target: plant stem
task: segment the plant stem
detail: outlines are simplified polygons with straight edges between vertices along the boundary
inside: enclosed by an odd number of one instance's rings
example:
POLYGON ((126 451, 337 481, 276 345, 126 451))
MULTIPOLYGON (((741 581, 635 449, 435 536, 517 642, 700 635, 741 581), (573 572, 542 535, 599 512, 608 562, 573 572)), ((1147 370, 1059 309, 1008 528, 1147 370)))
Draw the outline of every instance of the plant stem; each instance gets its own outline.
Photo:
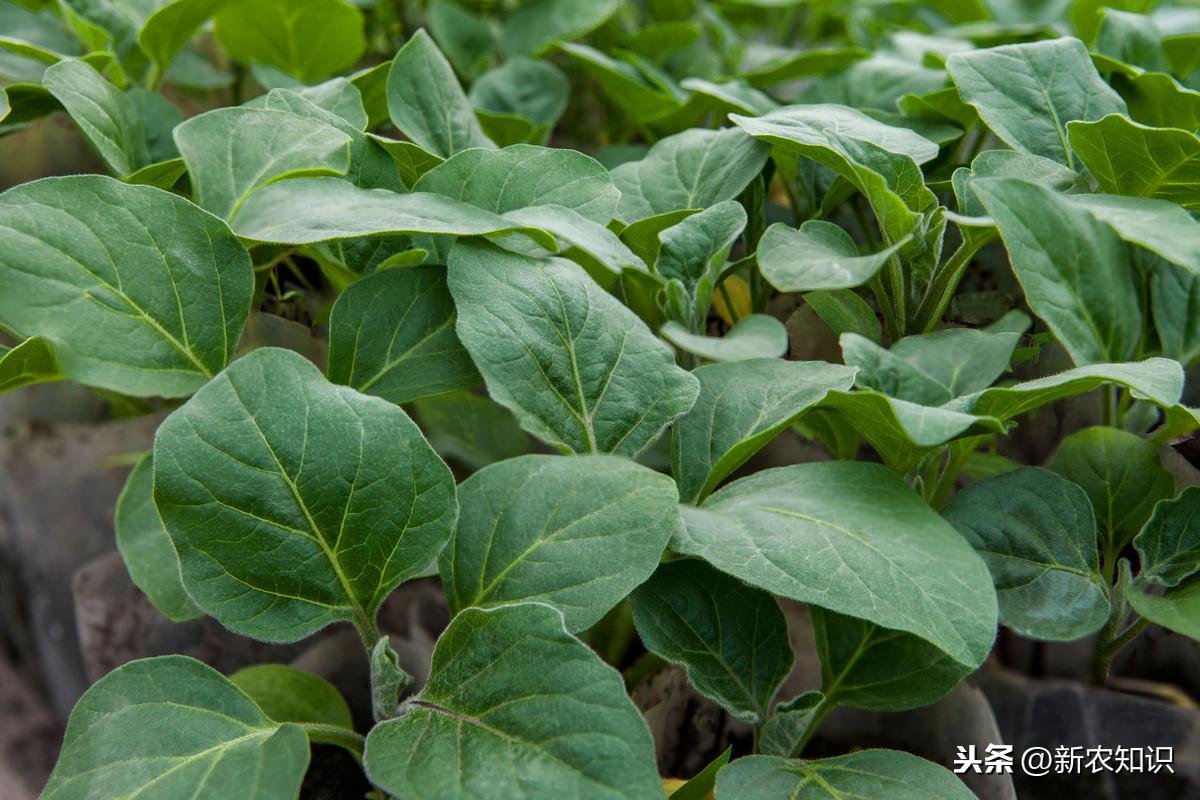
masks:
POLYGON ((339 746, 350 752, 361 764, 365 743, 365 737, 350 729, 334 725, 315 723, 294 723, 303 729, 312 742, 339 746))
POLYGON ((804 733, 793 749, 789 757, 794 758, 799 756, 819 726, 825 716, 837 706, 837 702, 826 696, 818 705, 814 712, 804 733))
POLYGON ((877 274, 868 284, 884 317, 884 323, 891 341, 895 341, 903 336, 903 331, 893 309, 881 279, 877 274))
MULTIPOLYGON (((1109 594, 1112 610, 1108 621, 1100 633, 1093 652, 1092 667, 1092 680, 1098 685, 1103 685, 1107 682, 1111 664, 1116 654, 1134 639, 1148 624, 1148 620, 1140 617, 1122 631, 1122 626, 1129 612, 1126 600, 1126 584, 1130 580, 1127 561, 1121 563, 1118 580, 1111 586, 1109 594)), ((1106 551, 1106 560, 1110 559, 1106 551)))
POLYGON ((949 305, 966 270, 974 256, 983 246, 991 241, 996 234, 994 232, 973 241, 965 240, 946 263, 935 272, 934 278, 917 311, 914 321, 914 330, 919 333, 927 333, 933 330, 941 319, 949 305))

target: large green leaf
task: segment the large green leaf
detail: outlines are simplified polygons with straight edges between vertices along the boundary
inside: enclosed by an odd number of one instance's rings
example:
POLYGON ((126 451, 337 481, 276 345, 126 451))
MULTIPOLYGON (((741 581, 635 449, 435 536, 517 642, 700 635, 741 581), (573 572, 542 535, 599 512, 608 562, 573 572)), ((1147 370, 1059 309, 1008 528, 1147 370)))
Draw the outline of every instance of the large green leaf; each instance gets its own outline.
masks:
POLYGON ((619 0, 527 0, 506 21, 503 33, 504 48, 508 56, 539 55, 555 43, 569 41, 583 36, 600 26, 616 13, 620 5, 619 0))
POLYGON ((953 773, 940 766, 904 752, 873 749, 821 760, 797 760, 758 755, 738 758, 717 775, 716 800, 814 800, 884 798, 891 800, 972 800, 975 796, 953 773))
POLYGON ((251 796, 265 800, 295 800, 309 761, 309 744, 301 726, 272 722, 240 688, 205 664, 184 656, 167 656, 130 662, 112 671, 87 690, 71 714, 59 760, 42 796, 48 800, 70 800, 97 797, 251 796))
POLYGON ((1142 332, 1142 320, 1128 250, 1111 227, 1049 189, 1014 179, 982 179, 971 182, 974 190, 997 223, 1016 274, 1031 309, 1042 318, 1078 365, 1126 360, 1133 355, 1142 332))
POLYGON ((1099 194, 1079 194, 1067 198, 1067 202, 1086 211, 1097 219, 1109 225, 1121 239, 1149 250, 1195 274, 1200 274, 1200 223, 1187 211, 1174 203, 1160 199, 1099 194))
POLYGON ((472 107, 456 78, 450 65, 431 38, 422 30, 418 30, 393 59, 388 77, 387 92, 389 116, 396 127, 417 145, 442 158, 448 158, 458 152, 473 147, 494 148, 494 143, 483 133, 472 107))
POLYGON ((620 195, 607 171, 594 159, 573 150, 545 148, 526 144, 517 144, 498 150, 473 149, 458 153, 425 174, 412 189, 417 192, 437 193, 500 214, 539 205, 565 207, 600 225, 606 225, 614 215, 620 195))
POLYGON ((1193 580, 1183 586, 1173 589, 1160 596, 1147 593, 1139 586, 1129 585, 1126 591, 1126 595, 1133 610, 1151 622, 1200 642, 1200 580, 1193 580))
POLYGON ((700 394, 693 408, 675 423, 672 435, 672 470, 684 502, 699 502, 736 469, 810 408, 818 404, 833 390, 848 390, 853 384, 855 371, 851 368, 819 362, 797 362, 774 359, 755 359, 700 367, 693 373, 700 383, 700 394))
POLYGON ((719 130, 691 129, 656 142, 643 159, 623 164, 612 171, 612 179, 621 193, 618 216, 628 223, 665 213, 687 209, 703 209, 723 201, 735 199, 763 168, 769 154, 769 148, 735 127, 719 130))
POLYGON ((154 449, 154 501, 180 556, 184 583, 196 604, 232 630, 270 641, 295 641, 337 620, 351 620, 367 633, 373 630, 375 610, 395 586, 426 568, 447 541, 458 516, 453 477, 404 412, 392 404, 328 383, 313 365, 294 352, 270 348, 252 351, 212 381, 160 426, 154 449))
POLYGON ((1048 471, 1031 466, 981 481, 961 492, 943 514, 982 555, 991 572, 999 598, 1001 622, 1024 636, 1041 640, 1074 640, 1095 632, 1106 622, 1110 613, 1106 582, 1101 575, 1097 550, 1095 517, 1088 496, 1080 487, 1048 471))
POLYGON ((773 469, 739 480, 715 493, 699 508, 683 506, 683 524, 671 544, 675 551, 704 558, 719 569, 772 593, 918 635, 964 666, 975 667, 988 655, 995 635, 996 599, 985 564, 963 539, 892 472, 877 463, 823 462, 773 469))
POLYGON ((1126 105, 1119 95, 1103 81, 1092 64, 1086 46, 1076 38, 1063 38, 1005 46, 950 55, 947 68, 963 99, 977 109, 981 117, 1000 138, 1017 150, 1042 156, 1073 166, 1074 161, 1067 135, 1066 125, 1074 120, 1093 121, 1114 113, 1125 113, 1126 105))
POLYGON ((1073 122, 1067 126, 1072 148, 1099 183, 1103 191, 1116 194, 1159 198, 1177 203, 1194 212, 1200 210, 1200 138, 1188 131, 1171 128, 1157 128, 1141 125, 1119 114, 1114 114, 1095 122, 1073 122))
POLYGON ((686 669, 690 681, 697 689, 741 719, 758 725, 769 717, 774 696, 792 668, 794 655, 788 642, 787 621, 772 595, 748 586, 700 561, 688 559, 663 564, 646 583, 637 588, 630 597, 638 634, 649 651, 686 669))
POLYGON ((111 171, 119 177, 127 176, 150 162, 143 126, 130 99, 85 62, 76 60, 64 60, 47 68, 42 81, 43 86, 60 102, 104 160, 111 171))
POLYGON ((1133 541, 1140 557, 1141 577, 1152 579, 1169 587, 1178 585, 1200 570, 1200 487, 1192 486, 1185 489, 1174 499, 1159 503, 1154 509, 1152 516, 1133 541))
POLYGON ((24 336, 40 336, 52 345, 64 375, 79 382, 137 396, 181 396, 191 393, 228 364, 250 310, 253 281, 249 256, 224 223, 177 196, 149 187, 131 186, 97 175, 45 179, 19 186, 0 195, 0 324, 24 336))
POLYGON ((678 520, 678 495, 670 478, 627 460, 608 456, 571 457, 530 455, 487 466, 467 479, 460 487, 461 515, 456 533, 440 558, 441 577, 452 612, 470 606, 485 607, 527 600, 546 602, 562 611, 567 629, 578 632, 591 626, 654 572, 678 520))
POLYGON ((342 180, 327 177, 292 179, 263 187, 250 194, 232 223, 238 235, 254 240, 285 244, 311 244, 331 240, 383 235, 419 233, 476 236, 518 232, 526 233, 545 246, 553 248, 557 245, 553 236, 472 206, 438 195, 423 193, 399 193, 380 189, 366 190, 342 180))
POLYGON ((454 331, 455 317, 454 303, 446 286, 445 269, 432 266, 387 269, 359 280, 343 291, 334 305, 329 320, 329 352, 327 374, 333 382, 401 404, 422 397, 470 387, 482 380, 454 331))
POLYGON ((63 376, 52 346, 48 341, 39 337, 32 337, 11 348, 0 345, 0 394, 34 384, 62 380, 63 376))
POLYGON ((325 122, 283 111, 247 108, 222 108, 193 117, 175 128, 175 140, 188 167, 197 203, 208 211, 227 219, 232 219, 255 189, 285 178, 346 173, 350 165, 350 136, 325 122))
POLYGON ((973 668, 958 662, 923 639, 908 633, 882 628, 872 622, 813 607, 811 610, 816 648, 821 661, 822 691, 828 705, 845 705, 872 710, 897 711, 916 708, 936 701, 953 689, 973 668))
POLYGON ((1082 488, 1087 494, 1094 509, 1104 549, 1116 553, 1135 536, 1150 516, 1156 502, 1171 496, 1175 488, 1175 477, 1162 466, 1155 445, 1137 435, 1114 428, 1098 426, 1080 431, 1064 439, 1050 464, 1053 470, 1082 488))
POLYGON ((781 292, 805 292, 814 290, 845 289, 861 286, 869 282, 902 246, 897 244, 875 253, 860 254, 858 247, 849 234, 838 225, 820 220, 809 220, 796 230, 780 222, 771 225, 762 236, 757 253, 757 261, 765 279, 781 292))
POLYGON ((459 311, 458 334, 486 381, 492 398, 513 410, 524 429, 569 453, 606 452, 633 457, 651 444, 668 424, 692 406, 698 392, 697 380, 676 366, 670 348, 655 337, 635 315, 568 261, 534 259, 502 251, 489 244, 459 241, 450 255, 449 286, 459 311))
POLYGON ((421 693, 405 705, 399 718, 379 724, 368 737, 365 765, 372 782, 387 792, 415 800, 461 800, 489 797, 535 800, 550 797, 597 797, 641 800, 662 795, 650 734, 642 717, 626 695, 620 675, 604 664, 592 650, 565 631, 560 613, 543 604, 525 603, 488 610, 468 609, 457 615, 436 644, 429 681, 421 693))
POLYGON ((853 142, 867 142, 891 153, 907 156, 919 165, 929 161, 938 155, 937 145, 909 129, 896 127, 879 122, 855 109, 835 104, 814 104, 782 107, 759 117, 730 116, 734 122, 752 135, 773 141, 838 150, 853 142))
POLYGON ((355 5, 347 0, 238 0, 223 7, 217 14, 215 21, 216 35, 226 53, 239 61, 270 65, 305 83, 319 81, 350 67, 358 61, 366 46, 363 15, 355 5))
POLYGON ((151 454, 141 458, 128 477, 117 503, 114 520, 117 546, 133 581, 162 613, 173 622, 182 622, 200 617, 203 613, 190 598, 183 585, 178 556, 153 501, 153 464, 151 454))
POLYGON ((679 349, 713 362, 726 362, 765 358, 779 358, 785 355, 788 349, 788 333, 784 324, 774 317, 763 314, 751 314, 741 319, 722 337, 711 337, 691 333, 688 328, 676 322, 667 322, 659 331, 660 335, 679 349))

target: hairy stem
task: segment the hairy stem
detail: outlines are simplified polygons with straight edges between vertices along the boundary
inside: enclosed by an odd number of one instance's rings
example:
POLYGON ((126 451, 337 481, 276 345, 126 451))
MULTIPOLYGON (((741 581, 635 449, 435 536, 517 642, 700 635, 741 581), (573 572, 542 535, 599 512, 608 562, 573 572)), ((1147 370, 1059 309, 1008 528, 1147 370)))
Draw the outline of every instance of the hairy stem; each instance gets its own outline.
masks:
POLYGON ((334 725, 315 723, 296 723, 303 729, 311 742, 336 745, 350 752, 361 763, 363 756, 365 744, 365 737, 350 729, 334 725))

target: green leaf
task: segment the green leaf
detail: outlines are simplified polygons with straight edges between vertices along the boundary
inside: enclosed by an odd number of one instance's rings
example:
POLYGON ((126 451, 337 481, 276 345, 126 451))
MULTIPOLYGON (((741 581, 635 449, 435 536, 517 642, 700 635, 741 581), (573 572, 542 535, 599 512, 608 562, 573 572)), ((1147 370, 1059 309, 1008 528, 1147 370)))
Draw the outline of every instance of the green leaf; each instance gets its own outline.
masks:
POLYGON ((809 691, 801 694, 791 700, 777 704, 771 717, 763 725, 760 732, 758 750, 762 755, 788 757, 803 745, 810 729, 821 721, 816 717, 825 700, 824 695, 817 691, 809 691))
POLYGON ((1127 102, 1130 117, 1140 123, 1152 126, 1193 130, 1200 127, 1200 92, 1184 87, 1170 75, 1148 72, 1131 76, 1115 75, 1110 78, 1127 102))
POLYGON ((980 179, 972 182, 972 187, 998 225, 1015 272, 1031 309, 1045 322, 1078 365, 1126 360, 1133 355, 1141 335, 1142 320, 1127 249, 1109 226, 1048 188, 1012 179, 980 179))
POLYGON ((460 151, 475 147, 491 148, 496 145, 483 133, 468 100, 457 80, 450 65, 431 38, 422 30, 418 30, 393 59, 387 81, 387 99, 389 114, 394 125, 417 145, 442 158, 448 158, 460 151))
POLYGON ((783 107, 759 117, 730 116, 734 122, 752 135, 787 145, 808 146, 850 152, 854 143, 869 143, 890 153, 906 156, 918 164, 930 161, 938 155, 937 145, 910 130, 881 123, 855 109, 835 104, 814 104, 783 107))
POLYGON ((777 103, 770 97, 742 80, 735 80, 718 83, 690 76, 681 82, 681 87, 696 94, 708 99, 716 112, 723 114, 731 112, 750 115, 764 114, 778 107, 777 103))
POLYGON ((613 181, 621 193, 617 216, 628 223, 675 211, 707 208, 720 202, 737 198, 762 169, 769 154, 769 148, 736 128, 717 130, 690 129, 656 142, 643 159, 621 165, 612 172, 613 181))
POLYGON ((337 620, 352 620, 366 635, 373 631, 375 612, 391 590, 426 567, 449 538, 457 515, 453 477, 402 410, 395 405, 328 383, 314 366, 294 352, 265 347, 248 354, 211 382, 161 424, 154 449, 154 499, 180 556, 184 583, 196 604, 234 631, 269 641, 295 641, 337 620))
POLYGON ((828 47, 799 50, 793 48, 772 46, 764 43, 756 43, 746 49, 741 66, 740 76, 753 86, 761 88, 791 81, 801 78, 831 74, 867 57, 870 51, 855 47, 828 47))
POLYGON ((882 341, 882 329, 875 311, 861 296, 850 290, 828 290, 805 293, 804 298, 805 302, 835 334, 854 333, 878 344, 882 341))
POLYGON ((216 35, 226 53, 238 61, 272 66, 305 83, 316 83, 356 64, 366 47, 363 14, 349 0, 239 0, 223 7, 214 18, 216 35))
POLYGON ((529 451, 529 440, 509 410, 487 398, 470 392, 453 392, 418 400, 413 404, 412 409, 430 444, 443 458, 457 461, 473 471, 493 463, 523 455, 529 451))
MULTIPOLYGON (((535 205, 505 213, 504 218, 519 224, 550 233, 559 240, 559 249, 564 250, 563 255, 579 263, 597 283, 611 290, 626 269, 648 274, 646 264, 636 255, 606 226, 589 219, 569 208, 552 205, 535 205)), ((505 245, 520 250, 508 241, 505 245)))
POLYGON ((1150 519, 1134 539, 1134 545, 1140 555, 1141 577, 1154 580, 1168 587, 1176 587, 1200 570, 1200 487, 1192 486, 1186 488, 1175 498, 1157 504, 1150 519))
POLYGON ((172 796, 252 796, 269 800, 290 800, 298 796, 309 758, 308 742, 301 726, 273 723, 243 691, 210 667, 184 656, 168 656, 132 661, 112 671, 88 689, 72 711, 59 760, 42 796, 48 800, 90 797, 172 796))
POLYGON ((1188 131, 1170 128, 1157 128, 1141 125, 1117 113, 1096 122, 1086 123, 1075 122, 1068 125, 1068 132, 1072 147, 1083 163, 1098 181, 1103 191, 1115 194, 1158 198, 1176 203, 1192 211, 1200 211, 1200 138, 1188 131))
POLYGON ((671 302, 669 312, 675 320, 686 323, 695 330, 702 327, 711 304, 712 296, 721 277, 729 254, 746 225, 748 215, 740 203, 730 200, 719 203, 686 218, 659 234, 660 245, 653 272, 669 283, 682 287, 687 303, 671 302))
POLYGON ((848 233, 838 225, 820 220, 809 220, 796 230, 780 222, 770 225, 759 243, 757 258, 763 277, 781 292, 805 292, 813 290, 846 289, 861 286, 869 282, 900 248, 900 243, 876 253, 861 255, 857 245, 848 233))
POLYGON ((713 792, 717 775, 724 766, 729 763, 732 745, 719 756, 711 762, 702 770, 685 783, 674 790, 669 796, 670 800, 707 800, 713 792))
POLYGON ((568 629, 577 632, 592 626, 654 572, 678 519, 678 496, 671 479, 630 461, 608 456, 571 457, 530 455, 487 466, 464 481, 460 488, 461 515, 457 531, 439 559, 442 581, 452 613, 471 606, 484 607, 529 600, 550 604, 562 612, 568 629))
POLYGON ((1163 358, 1152 358, 1141 362, 1121 364, 1100 364, 1072 369, 1064 372, 1004 387, 994 387, 977 394, 959 398, 948 404, 948 408, 1007 420, 1056 400, 1089 392, 1107 384, 1115 384, 1129 389, 1135 398, 1148 400, 1168 410, 1178 403, 1183 389, 1183 370, 1177 362, 1163 358))
POLYGON ((183 396, 194 391, 229 362, 250 309, 253 280, 249 256, 224 223, 177 196, 153 188, 127 185, 98 175, 43 179, 18 186, 0 195, 0 323, 23 336, 40 336, 51 344, 66 378, 132 396, 183 396), (47 307, 60 310, 46 315, 47 307))
POLYGON ((766 470, 733 483, 712 495, 700 508, 683 507, 683 525, 671 543, 674 551, 704 558, 719 569, 769 592, 920 636, 964 666, 974 668, 988 655, 995 635, 996 599, 985 565, 965 541, 894 474, 881 465, 849 462, 823 462, 766 470))
POLYGON ((1155 267, 1151 282, 1152 306, 1155 326, 1165 355, 1185 365, 1190 365, 1200 358, 1200 277, 1161 260, 1155 267))
POLYGON ((184 588, 181 576, 179 558, 153 501, 153 464, 151 454, 140 459, 128 477, 117 503, 115 515, 116 543, 133 581, 146 595, 157 609, 173 622, 183 622, 203 616, 184 588))
POLYGON ((1067 124, 1074 120, 1093 121, 1113 113, 1126 113, 1126 105, 1119 95, 1104 82, 1092 64, 1086 48, 1079 39, 1065 38, 1003 46, 950 55, 947 68, 963 99, 974 107, 993 132, 1017 151, 1043 156, 1074 167, 1074 162, 1067 136, 1067 124))
POLYGON ((724 362, 778 358, 784 356, 788 349, 788 335, 786 327, 774 317, 762 314, 752 314, 741 319, 722 337, 711 337, 692 334, 688 329, 676 322, 668 322, 660 329, 659 334, 679 349, 713 362, 724 362))
POLYGON ((775 693, 791 671, 794 655, 788 642, 786 619, 773 596, 721 573, 701 561, 688 559, 663 564, 646 583, 637 588, 630 597, 637 631, 647 649, 666 660, 684 667, 693 686, 738 718, 756 725, 768 718, 775 693))
POLYGON ((64 60, 47 68, 42 83, 64 107, 113 173, 123 177, 150 163, 142 123, 129 99, 88 64, 77 60, 64 60))
POLYGON ((951 400, 953 396, 949 388, 929 374, 920 366, 856 334, 842 334, 840 341, 845 363, 858 369, 857 383, 861 386, 909 402, 927 406, 940 406, 951 400))
POLYGON ((1200 641, 1200 580, 1193 580, 1183 586, 1173 589, 1160 596, 1147 593, 1140 587, 1133 584, 1127 585, 1126 596, 1133 610, 1150 621, 1178 634, 1200 641))
POLYGON ((2 87, 0 87, 0 121, 3 121, 11 112, 11 105, 6 90, 2 87))
POLYGON ((327 373, 331 381, 390 401, 399 405, 422 397, 474 386, 482 380, 454 331, 456 309, 446 285, 445 268, 431 266, 386 269, 359 280, 343 291, 334 305, 329 320, 329 349, 327 373))
POLYGON ((508 56, 538 55, 544 53, 551 45, 579 38, 599 27, 617 12, 620 4, 617 0, 527 0, 511 15, 505 24, 503 34, 504 48, 508 56))
POLYGON ((1174 495, 1175 477, 1162 466, 1155 445, 1134 434, 1114 428, 1097 426, 1080 431, 1063 440, 1051 463, 1051 469, 1084 489, 1092 503, 1101 535, 1102 547, 1115 553, 1131 540, 1149 518, 1156 502, 1174 495))
POLYGON ((521 56, 510 60, 480 76, 471 86, 468 96, 478 113, 482 112, 481 121, 486 128, 489 120, 514 120, 525 125, 519 125, 522 140, 544 144, 554 126, 567 107, 570 82, 559 69, 550 63, 521 56))
POLYGON ((351 137, 326 123, 283 111, 247 108, 222 108, 193 117, 176 128, 175 139, 190 174, 197 204, 218 216, 232 220, 255 189, 286 178, 344 174, 349 170, 351 137))
POLYGON ((230 676, 230 680, 251 698, 268 717, 277 722, 310 723, 335 726, 352 729, 353 723, 349 706, 336 688, 319 676, 281 664, 259 664, 244 668, 230 676))
POLYGON ((59 365, 52 345, 45 339, 38 337, 32 337, 11 348, 0 345, 0 394, 35 384, 62 380, 64 376, 59 365))
POLYGON ((1174 203, 1157 199, 1097 194, 1087 194, 1068 197, 1067 202, 1083 209, 1099 220, 1109 225, 1121 239, 1149 250, 1195 274, 1200 274, 1200 222, 1184 209, 1174 203))
POLYGON ((1041 640, 1071 641, 1092 634, 1103 626, 1110 614, 1106 580, 1101 576, 1096 541, 1096 523, 1091 503, 1082 488, 1045 469, 1027 467, 978 482, 960 493, 943 514, 978 551, 990 569, 998 593, 1001 622, 1026 637, 1041 640))
POLYGON ((606 169, 592 158, 572 150, 546 148, 525 144, 517 144, 498 150, 473 149, 458 153, 424 174, 414 187, 414 191, 440 194, 498 214, 541 205, 565 207, 598 224, 604 225, 611 221, 620 195, 606 169))
POLYGON ((736 469, 790 425, 804 412, 820 403, 830 391, 850 389, 855 374, 852 368, 820 362, 798 362, 773 359, 756 359, 701 367, 693 372, 700 384, 700 394, 691 410, 676 422, 672 435, 672 470, 684 502, 699 502, 736 469))
POLYGON ((388 636, 382 636, 371 649, 370 658, 370 682, 373 716, 377 722, 395 717, 399 707, 399 696, 412 683, 413 678, 399 666, 398 655, 392 647, 388 636))
POLYGON ((589 648, 565 631, 560 613, 543 604, 527 603, 487 610, 467 609, 456 616, 436 644, 429 680, 420 694, 406 705, 400 718, 379 724, 369 735, 364 765, 372 782, 387 792, 416 800, 464 800, 477 797, 534 798, 599 796, 634 800, 662 796, 650 734, 642 717, 626 695, 622 679, 589 648), (472 769, 472 764, 487 765, 485 770, 472 769), (464 763, 463 752, 472 754, 464 763))
POLYGON ((958 662, 923 639, 908 633, 882 628, 872 622, 813 607, 812 615, 816 648, 821 660, 822 692, 828 705, 846 705, 870 710, 897 711, 912 709, 934 702, 949 693, 974 668, 958 662))
POLYGON ((164 75, 179 52, 188 42, 202 25, 231 0, 173 0, 169 2, 155 2, 156 8, 144 21, 138 33, 138 42, 142 50, 156 67, 158 77, 164 75))
POLYGON ((430 5, 428 22, 432 36, 459 74, 468 79, 474 79, 495 63, 497 44, 496 39, 485 19, 462 7, 452 0, 437 0, 430 5))
POLYGON ((716 786, 716 800, 775 800, 785 797, 795 800, 825 800, 829 798, 888 798, 892 800, 927 800, 935 797, 941 800, 972 800, 974 794, 949 770, 909 754, 892 750, 871 749, 833 758, 817 760, 795 760, 769 756, 750 756, 737 759, 719 773, 716 786))
POLYGON ((423 193, 398 193, 381 189, 365 190, 337 178, 298 178, 269 185, 252 192, 238 213, 233 224, 239 235, 256 241, 285 244, 312 244, 331 240, 383 235, 420 233, 474 236, 522 232, 547 247, 556 247, 555 239, 544 231, 534 230, 481 209, 438 195, 423 193))
POLYGON ((675 366, 671 349, 655 337, 636 316, 569 262, 540 260, 508 253, 486 244, 460 241, 450 254, 449 285, 459 311, 457 331, 484 378, 492 397, 515 413, 523 428, 568 453, 606 452, 633 457, 650 445, 668 424, 692 406, 698 390, 696 379, 675 366))
POLYGON ((658 124, 672 130, 687 126, 692 119, 684 113, 690 107, 685 105, 686 94, 669 83, 651 80, 630 63, 612 58, 600 51, 585 45, 561 42, 556 47, 581 65, 603 88, 610 99, 640 125, 658 124))

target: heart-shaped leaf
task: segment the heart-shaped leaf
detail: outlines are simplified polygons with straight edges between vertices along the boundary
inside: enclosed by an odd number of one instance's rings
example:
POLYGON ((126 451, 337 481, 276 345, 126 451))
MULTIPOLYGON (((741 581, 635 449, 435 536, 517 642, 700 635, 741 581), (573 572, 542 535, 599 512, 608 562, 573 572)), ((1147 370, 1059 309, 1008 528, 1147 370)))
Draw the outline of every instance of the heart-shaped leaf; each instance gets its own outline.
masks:
POLYGON ((1141 559, 1141 576, 1155 580, 1169 587, 1177 586, 1200 570, 1200 487, 1192 486, 1185 489, 1174 499, 1162 502, 1155 506, 1152 516, 1133 541, 1141 559))

